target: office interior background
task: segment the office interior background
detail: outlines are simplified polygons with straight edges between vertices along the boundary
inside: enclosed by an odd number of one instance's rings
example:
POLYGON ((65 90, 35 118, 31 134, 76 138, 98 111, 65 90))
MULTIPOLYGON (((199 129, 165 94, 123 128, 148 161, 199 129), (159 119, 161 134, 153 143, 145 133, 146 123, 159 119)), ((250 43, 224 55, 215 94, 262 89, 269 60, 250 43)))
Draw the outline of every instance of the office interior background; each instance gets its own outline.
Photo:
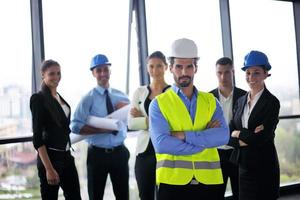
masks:
MULTIPOLYGON (((233 58, 235 66, 235 82, 238 87, 248 90, 244 74, 241 70, 244 55, 251 50, 260 50, 267 54, 272 65, 271 76, 266 82, 268 89, 277 96, 281 103, 280 120, 276 132, 276 145, 280 161, 281 177, 281 192, 283 196, 299 191, 300 185, 300 81, 300 5, 300 1, 259 0, 64 0, 0 0, 0 61, 0 199, 40 199, 39 184, 36 167, 36 153, 32 144, 31 116, 29 106, 29 99, 32 93, 38 91, 41 81, 39 64, 45 59, 54 59, 60 63, 63 76, 58 90, 70 104, 73 111, 84 94, 97 84, 89 69, 89 63, 92 56, 98 53, 106 54, 112 63, 111 86, 125 92, 131 97, 133 92, 138 86, 149 83, 149 76, 147 75, 145 58, 153 51, 160 50, 167 56, 171 42, 179 38, 186 37, 194 40, 198 45, 200 58, 198 71, 194 81, 199 90, 208 91, 218 86, 215 74, 215 61, 224 55, 233 58)), ((86 179, 86 143, 82 141, 73 145, 75 149, 74 153, 81 183, 81 191, 83 199, 88 199, 86 179)), ((129 132, 125 143, 131 152, 130 165, 130 196, 132 200, 138 199, 138 193, 133 170, 135 155, 136 132, 129 132)), ((110 182, 108 181, 104 199, 114 199, 110 182)), ((173 83, 173 77, 167 72, 167 83, 173 83)), ((226 196, 230 197, 230 185, 226 196)))

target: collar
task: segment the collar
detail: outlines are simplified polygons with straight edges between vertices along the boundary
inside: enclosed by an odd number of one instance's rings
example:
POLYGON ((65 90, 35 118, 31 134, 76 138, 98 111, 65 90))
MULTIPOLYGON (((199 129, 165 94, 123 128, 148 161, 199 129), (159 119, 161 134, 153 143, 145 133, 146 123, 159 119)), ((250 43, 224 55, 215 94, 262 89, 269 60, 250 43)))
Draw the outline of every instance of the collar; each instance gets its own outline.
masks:
POLYGON ((98 92, 102 95, 104 95, 105 90, 107 89, 109 94, 112 92, 112 88, 108 87, 110 88, 105 88, 98 85, 99 86, 95 86, 97 87, 95 88, 97 92, 98 92))
POLYGON ((232 98, 233 96, 233 90, 235 89, 232 89, 232 90, 228 97, 224 97, 221 92, 219 88, 217 89, 218 91, 219 98, 222 98, 226 100, 232 98))
MULTIPOLYGON (((257 101, 260 97, 265 89, 264 87, 263 89, 256 94, 252 100, 253 101, 257 101)), ((249 91, 247 98, 247 102, 250 102, 251 101, 250 97, 250 93, 249 91)))
MULTIPOLYGON (((179 95, 180 94, 184 96, 186 96, 179 87, 174 84, 173 83, 172 88, 175 92, 175 93, 179 95)), ((198 91, 196 87, 194 85, 193 87, 193 96, 196 96, 197 98, 198 92, 198 91)))

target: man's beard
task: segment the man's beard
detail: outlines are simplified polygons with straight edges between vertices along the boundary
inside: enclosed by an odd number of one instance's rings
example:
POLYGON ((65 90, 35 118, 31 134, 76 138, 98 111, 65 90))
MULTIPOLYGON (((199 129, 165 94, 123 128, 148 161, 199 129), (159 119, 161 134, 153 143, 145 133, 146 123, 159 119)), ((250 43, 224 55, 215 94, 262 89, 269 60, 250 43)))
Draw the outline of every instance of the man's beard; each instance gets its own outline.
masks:
POLYGON ((193 79, 191 78, 193 77, 187 76, 182 76, 177 79, 175 78, 177 85, 181 87, 187 87, 191 84, 193 79), (188 78, 188 80, 183 82, 180 82, 180 79, 185 79, 188 78))

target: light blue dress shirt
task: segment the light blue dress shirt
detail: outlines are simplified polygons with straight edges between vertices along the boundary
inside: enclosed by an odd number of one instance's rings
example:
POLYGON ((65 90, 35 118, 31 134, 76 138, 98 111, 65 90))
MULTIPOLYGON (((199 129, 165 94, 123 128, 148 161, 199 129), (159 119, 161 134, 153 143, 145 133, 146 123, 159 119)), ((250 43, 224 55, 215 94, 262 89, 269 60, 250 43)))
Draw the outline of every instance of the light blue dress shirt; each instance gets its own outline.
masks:
MULTIPOLYGON (((79 134, 80 130, 86 123, 88 116, 105 117, 107 116, 106 101, 106 97, 104 93, 105 89, 99 86, 97 86, 90 91, 85 95, 79 103, 74 113, 73 118, 71 122, 71 129, 73 133, 79 134)), ((91 145, 103 148, 110 148, 121 145, 126 137, 127 130, 126 126, 122 126, 125 127, 115 135, 110 133, 106 133, 96 134, 92 136, 87 138, 86 141, 91 145)), ((110 96, 114 108, 117 103, 121 101, 129 103, 129 99, 125 94, 118 90, 112 88, 108 88, 108 92, 110 96)))
MULTIPOLYGON (((171 136, 169 123, 166 120, 162 114, 158 105, 157 99, 155 99, 150 103, 149 114, 149 127, 151 139, 155 149, 156 153, 165 153, 175 155, 189 155, 194 154, 200 152, 206 148, 217 147, 228 143, 229 137, 229 129, 224 117, 223 112, 220 105, 216 99, 216 109, 213 115, 212 120, 218 120, 222 125, 218 128, 211 128, 200 131, 185 131, 185 141, 179 139, 173 136, 171 136)), ((177 86, 173 85, 171 89, 175 91, 184 103, 190 115, 192 120, 194 121, 195 117, 197 103, 197 96, 198 92, 195 86, 191 100, 187 97, 185 95, 177 86)))

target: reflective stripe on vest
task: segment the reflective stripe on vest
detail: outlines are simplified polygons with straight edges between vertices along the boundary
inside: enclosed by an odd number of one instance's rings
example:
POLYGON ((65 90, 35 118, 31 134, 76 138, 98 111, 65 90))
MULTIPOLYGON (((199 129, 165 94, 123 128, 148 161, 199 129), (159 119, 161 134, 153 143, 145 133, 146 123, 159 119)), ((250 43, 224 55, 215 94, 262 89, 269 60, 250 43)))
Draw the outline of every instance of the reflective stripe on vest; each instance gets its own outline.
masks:
POLYGON ((198 161, 192 162, 188 161, 176 160, 162 160, 158 162, 157 163, 156 168, 164 167, 171 168, 177 168, 194 169, 218 169, 221 167, 219 161, 213 162, 196 162, 198 161), (194 166, 193 168, 193 164, 194 162, 194 166))
MULTIPOLYGON (((198 181, 204 184, 219 184, 223 183, 223 179, 220 164, 219 156, 216 148, 209 148, 192 155, 180 155, 162 154, 156 153, 157 162, 156 175, 156 180, 157 184, 162 183, 174 185, 184 185, 189 183, 193 177, 198 181)), ((169 124, 171 131, 199 131, 205 129, 208 122, 210 122, 215 111, 216 107, 216 100, 212 94, 201 92, 198 93, 195 117, 194 122, 191 118, 189 113, 185 105, 177 94, 171 89, 170 89, 157 97, 157 101, 162 114, 169 124)))

